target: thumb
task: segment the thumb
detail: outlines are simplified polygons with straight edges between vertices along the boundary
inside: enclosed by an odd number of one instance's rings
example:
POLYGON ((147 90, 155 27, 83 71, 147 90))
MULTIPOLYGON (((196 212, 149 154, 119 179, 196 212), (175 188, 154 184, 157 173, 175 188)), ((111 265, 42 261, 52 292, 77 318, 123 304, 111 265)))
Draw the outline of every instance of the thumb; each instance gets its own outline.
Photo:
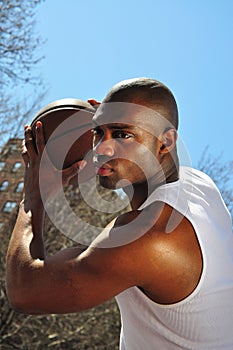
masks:
POLYGON ((77 175, 79 172, 80 171, 86 166, 87 162, 85 160, 81 160, 76 163, 72 164, 69 168, 64 169, 62 172, 62 182, 65 186, 69 184, 70 179, 77 175))

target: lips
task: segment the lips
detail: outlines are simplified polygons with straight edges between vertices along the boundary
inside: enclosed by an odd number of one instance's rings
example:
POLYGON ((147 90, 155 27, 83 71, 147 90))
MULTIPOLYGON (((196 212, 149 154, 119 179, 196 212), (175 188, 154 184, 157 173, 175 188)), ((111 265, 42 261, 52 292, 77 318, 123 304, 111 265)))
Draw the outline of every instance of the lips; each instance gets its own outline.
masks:
POLYGON ((112 174, 113 173, 113 169, 107 164, 101 164, 101 165, 97 163, 94 163, 95 169, 96 174, 100 176, 108 176, 112 174))
POLYGON ((103 168, 96 168, 96 174, 100 176, 107 176, 111 175, 113 171, 112 169, 105 168, 101 167, 103 168))

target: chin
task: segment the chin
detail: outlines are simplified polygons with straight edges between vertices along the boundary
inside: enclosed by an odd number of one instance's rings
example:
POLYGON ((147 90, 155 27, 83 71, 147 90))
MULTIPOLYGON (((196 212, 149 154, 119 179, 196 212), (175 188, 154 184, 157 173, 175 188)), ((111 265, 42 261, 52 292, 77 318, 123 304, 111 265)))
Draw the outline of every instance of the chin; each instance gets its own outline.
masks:
POLYGON ((102 187, 109 189, 114 190, 118 188, 116 185, 115 181, 113 181, 110 179, 108 178, 110 177, 99 177, 99 182, 102 187))

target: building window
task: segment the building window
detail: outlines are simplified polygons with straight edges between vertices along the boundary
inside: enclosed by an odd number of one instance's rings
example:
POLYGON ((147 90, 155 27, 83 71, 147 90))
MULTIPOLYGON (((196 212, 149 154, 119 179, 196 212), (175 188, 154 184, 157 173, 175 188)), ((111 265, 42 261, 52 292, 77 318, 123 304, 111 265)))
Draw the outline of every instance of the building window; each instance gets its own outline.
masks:
POLYGON ((9 184, 10 183, 6 180, 2 182, 0 186, 0 191, 5 191, 7 188, 9 184))
POLYGON ((17 151, 17 144, 10 144, 9 147, 10 151, 13 152, 17 151))
POLYGON ((3 212, 8 213, 10 213, 16 208, 17 204, 18 203, 14 202, 7 201, 4 206, 3 211, 3 212))
POLYGON ((16 162, 13 167, 13 172, 17 172, 19 168, 20 169, 22 165, 22 163, 21 162, 16 162))
POLYGON ((0 171, 4 168, 5 164, 5 162, 0 161, 0 171))
POLYGON ((19 182, 16 188, 15 187, 15 192, 19 193, 23 191, 24 183, 23 182, 19 182))
POLYGON ((2 223, 4 222, 0 222, 0 230, 2 228, 4 224, 2 223))

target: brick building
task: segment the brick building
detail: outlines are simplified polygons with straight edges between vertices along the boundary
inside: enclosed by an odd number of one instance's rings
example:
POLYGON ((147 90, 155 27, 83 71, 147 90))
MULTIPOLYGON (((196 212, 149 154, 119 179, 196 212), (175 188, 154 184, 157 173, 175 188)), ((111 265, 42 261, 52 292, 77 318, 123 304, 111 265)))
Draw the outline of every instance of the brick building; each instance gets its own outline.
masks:
POLYGON ((0 220, 0 230, 7 226, 13 216, 16 212, 20 201, 22 199, 23 187, 24 168, 23 161, 21 155, 21 150, 22 140, 17 138, 13 138, 8 141, 3 148, 0 157, 0 213, 1 211, 0 220))

